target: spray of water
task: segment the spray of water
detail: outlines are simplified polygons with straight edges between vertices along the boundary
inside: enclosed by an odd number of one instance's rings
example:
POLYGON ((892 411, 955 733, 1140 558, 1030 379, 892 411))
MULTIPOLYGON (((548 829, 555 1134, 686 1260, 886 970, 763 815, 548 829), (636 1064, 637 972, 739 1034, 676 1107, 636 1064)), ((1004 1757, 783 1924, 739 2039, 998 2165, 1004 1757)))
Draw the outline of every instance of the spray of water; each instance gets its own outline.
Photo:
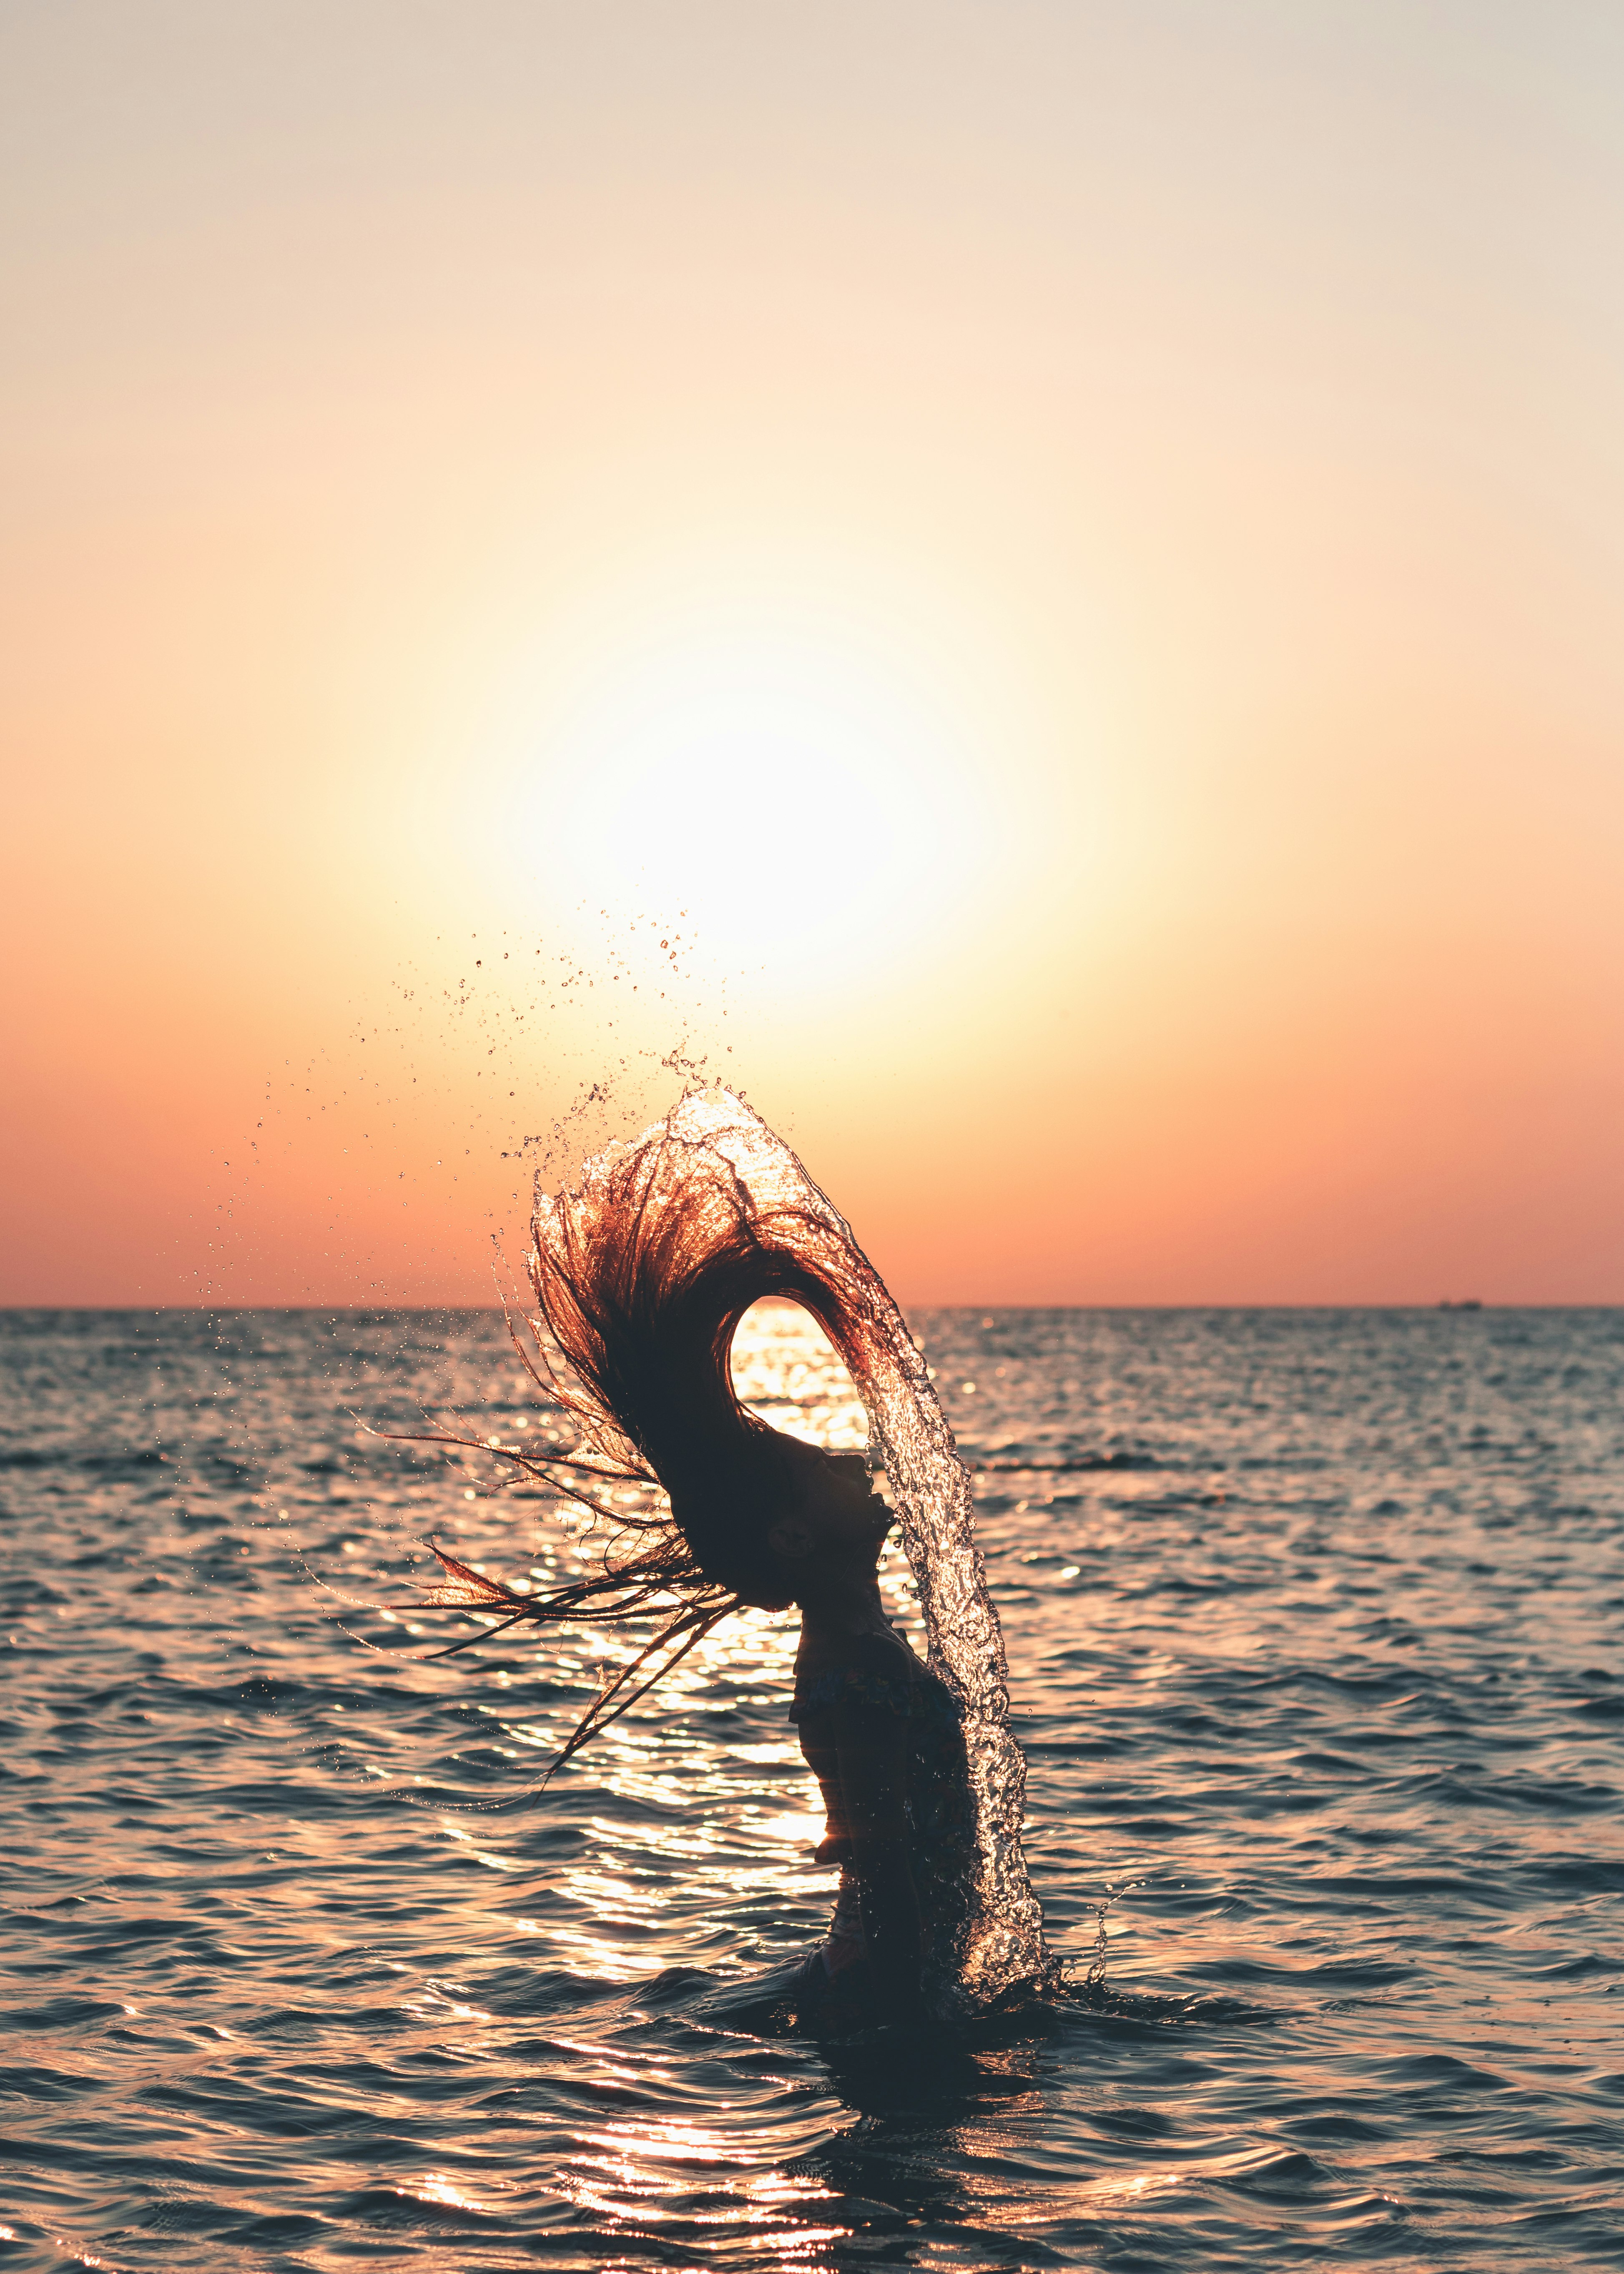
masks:
POLYGON ((883 1469, 925 1619, 929 1664, 959 1698, 977 1831, 977 1886, 966 1893, 972 1925, 964 1951, 963 1989, 978 2003, 1050 1977, 1053 1969, 1021 1849, 1025 1758, 1011 1730, 1004 1646, 974 1534, 971 1484, 921 1355, 895 1303, 841 1216, 790 1149, 744 1102, 724 1089, 695 1089, 631 1146, 616 1146, 584 1166, 570 1197, 538 1195, 532 1230, 539 1247, 561 1240, 569 1202, 590 1204, 632 1154, 659 1148, 658 1171, 691 1192, 711 1186, 719 1209, 741 1212, 771 1246, 793 1253, 839 1291, 851 1337, 844 1353, 869 1419, 871 1460, 883 1469))

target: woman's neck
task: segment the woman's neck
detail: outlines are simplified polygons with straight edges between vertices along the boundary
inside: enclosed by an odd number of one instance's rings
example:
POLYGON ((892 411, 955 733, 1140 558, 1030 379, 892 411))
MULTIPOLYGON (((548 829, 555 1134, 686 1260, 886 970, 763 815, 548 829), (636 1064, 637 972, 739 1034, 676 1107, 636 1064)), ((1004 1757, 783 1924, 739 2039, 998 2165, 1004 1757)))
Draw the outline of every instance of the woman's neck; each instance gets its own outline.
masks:
POLYGON ((801 1596, 802 1643, 814 1650, 851 1637, 871 1633, 884 1636, 891 1634, 875 1572, 826 1573, 801 1596))

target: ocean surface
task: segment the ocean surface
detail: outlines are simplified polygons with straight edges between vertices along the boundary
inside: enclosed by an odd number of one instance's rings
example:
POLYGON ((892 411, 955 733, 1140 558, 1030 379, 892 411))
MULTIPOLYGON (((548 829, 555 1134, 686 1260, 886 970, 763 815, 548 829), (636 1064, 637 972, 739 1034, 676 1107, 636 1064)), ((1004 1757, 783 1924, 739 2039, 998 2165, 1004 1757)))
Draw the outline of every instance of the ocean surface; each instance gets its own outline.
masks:
MULTIPOLYGON (((1624 2264, 1624 1313, 927 1312, 913 1321, 968 1460, 1029 1773, 1028 1860, 1071 1992, 951 2039, 818 2046, 775 2024, 762 1983, 819 1932, 834 1883, 807 1855, 820 1826, 786 1717, 793 1623, 752 1614, 543 1789, 545 1764, 597 1681, 598 1644, 583 1635, 486 1640, 438 1663, 419 1653, 483 1630, 462 1615, 412 1608, 429 1532, 511 1579, 568 1569, 580 1546, 551 1499, 500 1495, 491 1459, 369 1435, 455 1412, 474 1437, 549 1427, 492 1314, 0 1314, 5 2015, 0 2266, 148 2270, 866 2269, 1574 2268, 1624 2264)), ((863 1419, 823 1343, 783 1310, 747 1321, 741 1378, 771 1419, 831 1443, 861 1443, 863 1419)), ((896 1553, 883 1574, 899 1619, 914 1615, 896 1553)))

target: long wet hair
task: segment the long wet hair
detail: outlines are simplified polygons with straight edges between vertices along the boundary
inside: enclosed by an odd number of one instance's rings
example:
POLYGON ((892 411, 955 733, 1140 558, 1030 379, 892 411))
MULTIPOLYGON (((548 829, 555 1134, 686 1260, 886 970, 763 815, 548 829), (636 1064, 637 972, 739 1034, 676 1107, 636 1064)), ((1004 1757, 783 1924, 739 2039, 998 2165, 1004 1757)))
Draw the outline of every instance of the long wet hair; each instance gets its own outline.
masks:
POLYGON ((746 1311, 763 1298, 791 1299, 814 1314, 843 1356, 853 1337, 838 1286, 807 1258, 800 1209, 757 1215, 736 1177, 712 1150, 660 1132, 599 1162, 583 1189, 538 1202, 527 1270, 538 1308, 532 1316, 508 1312, 509 1331, 528 1372, 576 1431, 569 1450, 552 1453, 437 1430, 418 1440, 475 1447, 509 1464, 511 1481, 538 1480, 609 1528, 595 1567, 583 1577, 536 1595, 520 1593, 428 1542, 445 1574, 429 1602, 497 1614, 495 1626, 450 1645, 445 1656, 517 1625, 658 1618, 655 1637, 606 1682, 549 1768, 548 1777, 674 1667, 720 1622, 744 1606, 784 1609, 793 1599, 793 1579, 766 1536, 814 1452, 750 1413, 738 1400, 729 1365, 732 1339, 746 1311), (652 1509, 612 1508, 613 1487, 642 1487, 659 1496, 652 1509))

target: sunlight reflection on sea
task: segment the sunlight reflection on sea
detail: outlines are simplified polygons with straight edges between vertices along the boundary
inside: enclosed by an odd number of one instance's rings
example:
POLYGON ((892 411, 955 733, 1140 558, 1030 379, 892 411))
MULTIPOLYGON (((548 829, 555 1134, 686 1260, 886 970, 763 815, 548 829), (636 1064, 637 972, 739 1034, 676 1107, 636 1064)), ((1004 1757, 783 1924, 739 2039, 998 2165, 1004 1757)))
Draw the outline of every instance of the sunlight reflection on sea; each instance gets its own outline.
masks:
MULTIPOLYGON (((763 1614, 739 1619, 543 1791, 545 1764, 626 1636, 492 1639, 436 1664, 418 1654, 475 1628, 412 1607, 428 1532, 513 1579, 569 1569, 579 1536, 551 1495, 501 1494, 489 1457, 430 1456, 365 1434, 455 1406, 483 1437, 551 1426, 491 1315, 14 1314, 4 1323, 11 1876, 8 2263, 331 2270, 341 2266, 1168 2267, 1613 2263, 1619 2178, 1619 1611, 1624 1600, 1624 1321, 1614 1314, 931 1314, 916 1323, 969 1461, 1031 1775, 1029 1852, 1055 1941, 1081 1975, 1104 1952, 1105 1984, 1031 2022, 919 2046, 816 2046, 770 2029, 756 1984, 817 1933, 833 1885, 808 1856, 820 1826, 786 1715, 793 1627, 763 1614)), ((795 1313, 752 1320, 740 1382, 776 1425, 847 1447, 865 1434, 849 1383, 795 1313)), ((893 1547, 883 1577, 894 1616, 916 1630, 906 1564, 893 1547)))

